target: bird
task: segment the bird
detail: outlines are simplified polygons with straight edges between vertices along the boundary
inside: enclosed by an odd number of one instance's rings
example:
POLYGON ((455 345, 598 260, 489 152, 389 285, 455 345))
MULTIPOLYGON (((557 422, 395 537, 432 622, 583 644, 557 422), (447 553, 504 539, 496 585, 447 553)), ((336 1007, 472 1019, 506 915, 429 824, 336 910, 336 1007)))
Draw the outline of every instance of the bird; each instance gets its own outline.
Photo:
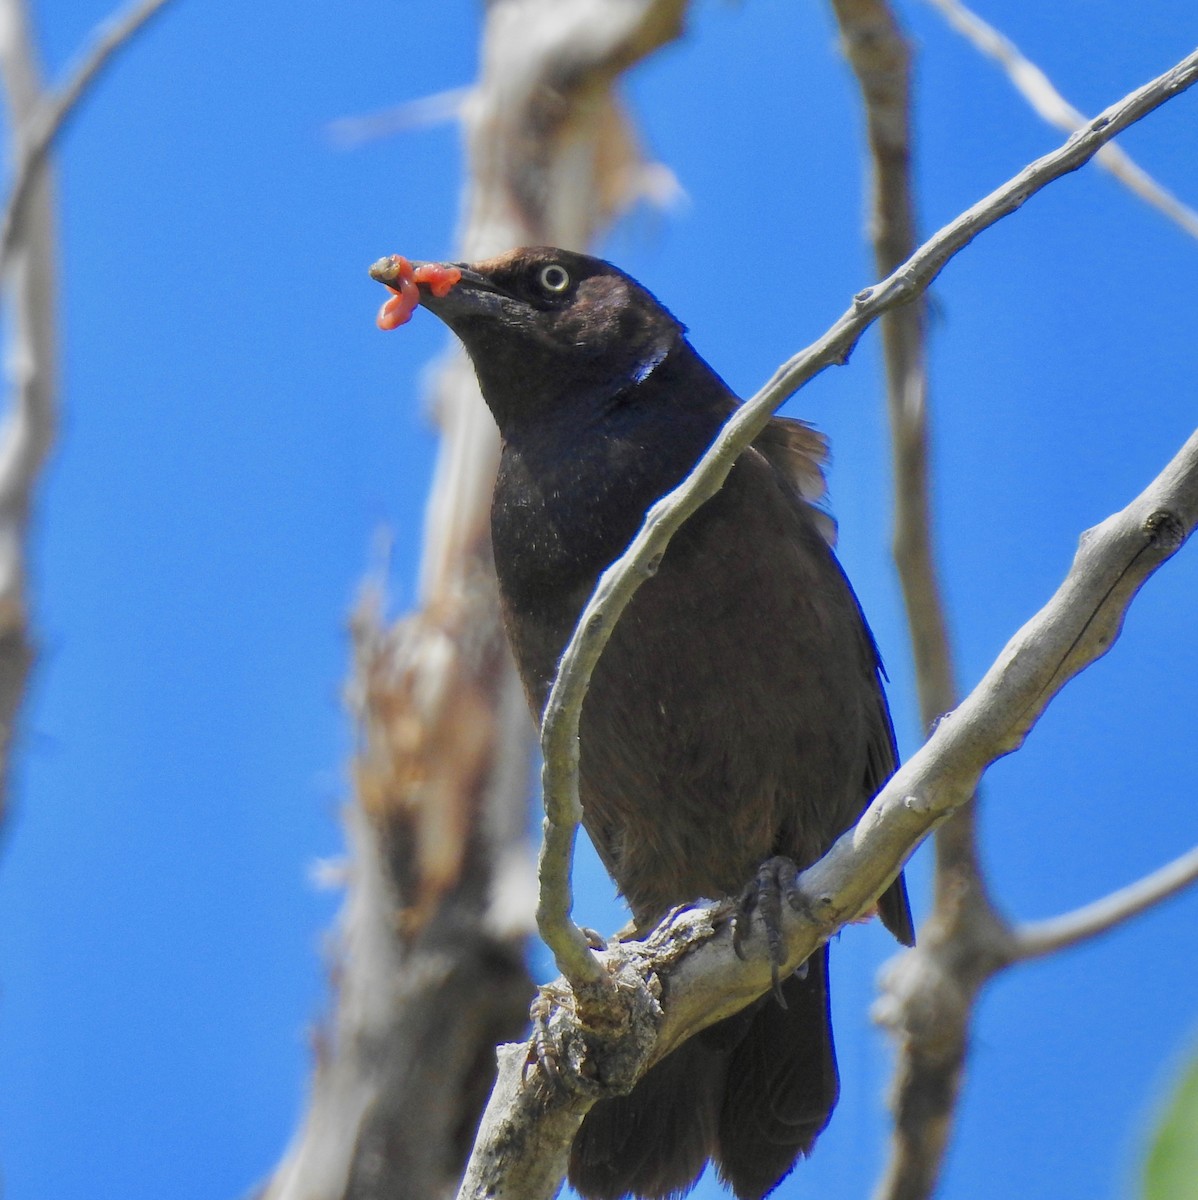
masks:
MULTIPOLYGON (((634 933, 646 933, 675 906, 749 896, 762 863, 813 864, 857 818, 897 765, 897 751, 877 646, 831 544, 834 525, 822 506, 826 439, 802 420, 774 417, 735 463, 721 489, 685 522, 620 619, 595 669, 579 720, 579 788, 584 828, 632 913, 634 933)), ((540 720, 563 651, 600 574, 628 547, 652 504, 684 479, 742 401, 688 342, 685 327, 641 283, 606 261, 560 248, 524 247, 472 263, 414 263, 394 256, 371 269, 400 296, 383 306, 380 327, 402 323, 417 303, 439 317, 464 344, 503 445, 490 509, 492 546, 503 623, 534 719, 540 720)), ((738 1200, 761 1200, 809 1153, 830 1118, 840 1091, 829 1009, 827 945, 757 1002, 695 1035, 652 1067, 628 1094, 596 1101, 576 1134, 569 1160, 569 1182, 585 1200, 678 1197, 690 1190, 709 1161, 738 1200)), ((915 941, 906 889, 901 873, 877 901, 880 918, 902 944, 915 941)))

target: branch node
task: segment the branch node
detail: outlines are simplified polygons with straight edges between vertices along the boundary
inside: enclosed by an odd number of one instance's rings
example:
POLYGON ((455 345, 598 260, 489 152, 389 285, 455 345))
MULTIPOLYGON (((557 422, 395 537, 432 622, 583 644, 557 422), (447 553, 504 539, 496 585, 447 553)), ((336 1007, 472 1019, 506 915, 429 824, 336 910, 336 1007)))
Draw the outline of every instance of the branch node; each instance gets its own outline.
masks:
POLYGON ((1175 553, 1186 540, 1187 534, 1185 523, 1176 513, 1166 509, 1156 509, 1145 519, 1143 527, 1153 544, 1168 555, 1175 553))

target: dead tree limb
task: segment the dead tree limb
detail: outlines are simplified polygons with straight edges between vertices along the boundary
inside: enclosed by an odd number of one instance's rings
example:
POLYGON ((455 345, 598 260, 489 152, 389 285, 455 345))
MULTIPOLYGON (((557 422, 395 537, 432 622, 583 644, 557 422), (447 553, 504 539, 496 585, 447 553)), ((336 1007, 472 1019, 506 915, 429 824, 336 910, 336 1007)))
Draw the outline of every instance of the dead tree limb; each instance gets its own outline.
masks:
POLYGON ((30 624, 27 584, 27 546, 35 492, 54 439, 57 423, 56 225, 53 176, 46 158, 56 138, 106 65, 169 0, 136 3, 101 26, 81 62, 59 90, 50 90, 44 78, 24 0, 0 0, 0 63, 7 103, 12 180, 0 222, 0 284, 10 323, 6 365, 10 397, 0 433, 0 818, 5 809, 9 768, 15 733, 36 651, 30 624))
MULTIPOLYGON (((350 695, 361 730, 354 800, 347 815, 353 858, 336 951, 336 1006, 319 1044, 309 1110, 302 1129, 263 1194, 275 1200, 430 1199, 456 1190, 495 1071, 495 1043, 521 1034, 533 988, 522 959, 536 898, 525 828, 532 723, 499 624, 489 542, 489 503, 498 456, 498 435, 467 362, 455 355, 435 383, 435 415, 443 436, 426 516, 419 611, 386 628, 377 605, 364 607, 356 622, 357 665, 350 695)), ((620 73, 681 30, 683 1, 498 0, 487 7, 480 78, 461 102, 470 174, 459 248, 463 258, 482 257, 513 245, 546 242, 583 249, 607 222, 660 175, 644 162, 615 90, 620 73)))
MULTIPOLYGON (((957 0, 928 0, 944 17, 946 21, 981 53, 995 62, 1003 69, 1012 85, 1042 119, 1066 133, 1084 127, 1088 119, 1064 98, 1043 70, 1024 55, 1012 41, 957 0)), ((1198 239, 1198 211, 1178 198, 1155 179, 1118 145, 1108 145, 1096 157, 1096 162, 1140 199, 1155 208, 1190 236, 1198 239)))
MULTIPOLYGON (((878 1009, 898 1035, 899 1055, 890 1101, 894 1117, 891 1158, 881 1196, 909 1178, 933 1179, 951 1129, 965 1063, 974 996, 1006 935, 1005 924, 989 896, 977 845, 976 796, 936 832, 933 908, 903 969, 923 987, 903 1005, 885 1004, 878 1009)), ((901 587, 912 648, 922 727, 925 732, 958 701, 958 687, 937 564, 931 479, 925 297, 883 317, 882 336, 893 467, 893 552, 901 587)), ((910 46, 886 0, 833 0, 844 50, 858 82, 864 105, 871 166, 870 234, 879 273, 890 274, 916 247, 917 218, 913 179, 912 75, 910 46)))

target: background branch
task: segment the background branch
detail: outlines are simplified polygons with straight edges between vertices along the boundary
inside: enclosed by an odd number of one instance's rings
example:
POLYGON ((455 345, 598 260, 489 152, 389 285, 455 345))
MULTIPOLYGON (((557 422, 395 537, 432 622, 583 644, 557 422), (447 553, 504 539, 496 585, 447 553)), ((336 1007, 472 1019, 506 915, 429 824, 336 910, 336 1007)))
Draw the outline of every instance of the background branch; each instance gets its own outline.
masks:
POLYGON ((1140 880, 1096 901, 1054 918, 1023 923, 1011 932, 1011 953, 1014 961, 1023 961, 1052 954, 1098 936, 1143 913, 1186 888, 1198 878, 1198 848, 1195 848, 1140 880))
POLYGON ((24 0, 1 0, 0 5, 0 63, 7 103, 12 181, 0 223, 0 273, 10 324, 6 361, 10 398, 0 435, 0 818, 6 806, 13 740, 36 651, 29 621, 27 551, 34 492, 54 440, 57 423, 57 356, 55 183, 45 159, 55 137, 112 57, 168 0, 139 5, 102 28, 95 46, 59 94, 47 92, 24 0))
MULTIPOLYGON (((905 1002, 882 1009, 900 1048, 890 1100, 894 1121, 890 1158, 878 1197, 926 1194, 938 1176, 962 1082, 972 1016, 972 998, 1007 931, 989 896, 978 854, 975 796, 936 832, 933 907, 913 950, 904 952, 905 1002)), ((956 704, 958 687, 936 560, 930 462, 926 296, 883 316, 881 328, 893 468, 893 547, 912 648, 923 732, 956 704)), ((871 166, 870 233, 879 274, 888 274, 915 250, 917 221, 912 168, 913 148, 910 46, 886 0, 833 0, 844 50, 862 93, 871 166)))
MULTIPOLYGON (((0 259, 6 258, 18 233, 24 209, 49 149, 88 91, 116 53, 128 45, 142 28, 168 4, 171 0, 141 0, 111 17, 96 30, 93 42, 60 90, 55 92, 44 91, 40 82, 24 96, 22 108, 13 107, 13 115, 20 128, 20 152, 16 160, 13 181, 0 223, 0 259)), ((29 35, 23 0, 4 0, 9 12, 6 18, 14 44, 23 44, 31 56, 28 82, 35 82, 36 58, 29 35)), ((9 60, 4 67, 6 76, 13 64, 9 60)))
MULTIPOLYGON (((883 316, 881 326, 893 455, 894 551, 912 643, 922 725, 925 731, 956 702, 955 676, 933 540, 934 519, 930 489, 926 344, 927 298, 922 295, 883 316)), ((918 225, 912 179, 911 50, 886 0, 833 0, 843 48, 860 86, 864 104, 871 165, 870 233, 879 277, 888 276, 916 250, 918 225)))
MULTIPOLYGON (((44 82, 22 0, 4 0, 0 31, 0 69, 3 73, 10 127, 9 139, 17 183, 24 177, 26 218, 20 239, 11 236, 0 240, 0 276, 11 324, 6 359, 10 399, 0 435, 0 814, 6 804, 14 735, 35 653, 28 615, 27 550, 33 493, 53 441, 57 422, 56 399, 57 332, 55 314, 55 253, 54 180, 39 155, 37 168, 23 166, 32 160, 26 126, 41 101, 44 82)), ((11 213, 16 193, 15 186, 8 203, 11 213)))
MULTIPOLYGON (((357 797, 346 818, 354 859, 339 935, 336 1008, 319 1045, 309 1111, 292 1147, 264 1191, 273 1200, 327 1200, 442 1196, 456 1190, 495 1071, 495 1043, 518 1036, 526 1026, 533 986, 523 959, 535 903, 526 830, 532 723, 500 626, 490 549, 489 508, 499 449, 498 434, 465 357, 455 352, 440 369, 432 388, 441 444, 426 513, 418 611, 387 628, 377 600, 364 605, 355 623, 357 665, 351 695, 362 734, 355 775, 357 797)), ((635 136, 613 89, 620 71, 679 31, 684 5, 677 0, 610 5, 584 0, 500 0, 487 6, 480 78, 461 98, 470 179, 457 257, 474 260, 518 244, 552 243, 581 249, 620 211, 638 197, 646 174, 635 136)))
MULTIPOLYGON (((1028 59, 1011 40, 957 0, 928 0, 944 17, 951 27, 958 31, 980 52, 1003 68, 1012 84, 1038 115, 1050 124, 1068 133, 1086 126, 1087 118, 1065 100, 1042 69, 1028 59)), ((1119 146, 1110 144, 1096 156, 1097 162, 1132 192, 1171 220, 1192 237, 1198 237, 1198 213, 1159 183, 1119 146)))

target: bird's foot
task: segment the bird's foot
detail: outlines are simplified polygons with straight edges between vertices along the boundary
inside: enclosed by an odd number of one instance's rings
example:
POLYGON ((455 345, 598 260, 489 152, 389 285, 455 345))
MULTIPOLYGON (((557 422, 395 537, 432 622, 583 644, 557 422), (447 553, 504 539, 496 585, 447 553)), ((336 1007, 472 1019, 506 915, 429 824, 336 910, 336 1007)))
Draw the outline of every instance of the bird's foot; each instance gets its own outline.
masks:
POLYGON ((574 996, 569 988, 552 983, 541 987, 530 1009, 532 1029, 525 1069, 538 1069, 542 1085, 547 1091, 580 1094, 592 1092, 596 1070, 593 1056, 590 1052, 584 1030, 579 1025, 574 996))
MULTIPOLYGON (((759 910, 764 925, 771 968, 772 989, 778 1002, 783 1008, 787 1007, 780 988, 779 973, 787 958, 781 930, 782 908, 784 900, 793 911, 801 911, 804 903, 796 883, 800 871, 793 861, 783 856, 775 856, 765 861, 740 896, 733 914, 733 947, 739 957, 744 958, 743 944, 752 931, 752 915, 759 910)), ((805 964, 798 969, 802 974, 807 969, 805 964)))
POLYGON ((564 1057, 564 1048, 550 1025, 554 1002, 544 988, 538 993, 530 1009, 532 1028, 529 1046, 528 1065, 539 1067, 543 1079, 552 1090, 563 1090, 565 1086, 561 1064, 564 1057))

